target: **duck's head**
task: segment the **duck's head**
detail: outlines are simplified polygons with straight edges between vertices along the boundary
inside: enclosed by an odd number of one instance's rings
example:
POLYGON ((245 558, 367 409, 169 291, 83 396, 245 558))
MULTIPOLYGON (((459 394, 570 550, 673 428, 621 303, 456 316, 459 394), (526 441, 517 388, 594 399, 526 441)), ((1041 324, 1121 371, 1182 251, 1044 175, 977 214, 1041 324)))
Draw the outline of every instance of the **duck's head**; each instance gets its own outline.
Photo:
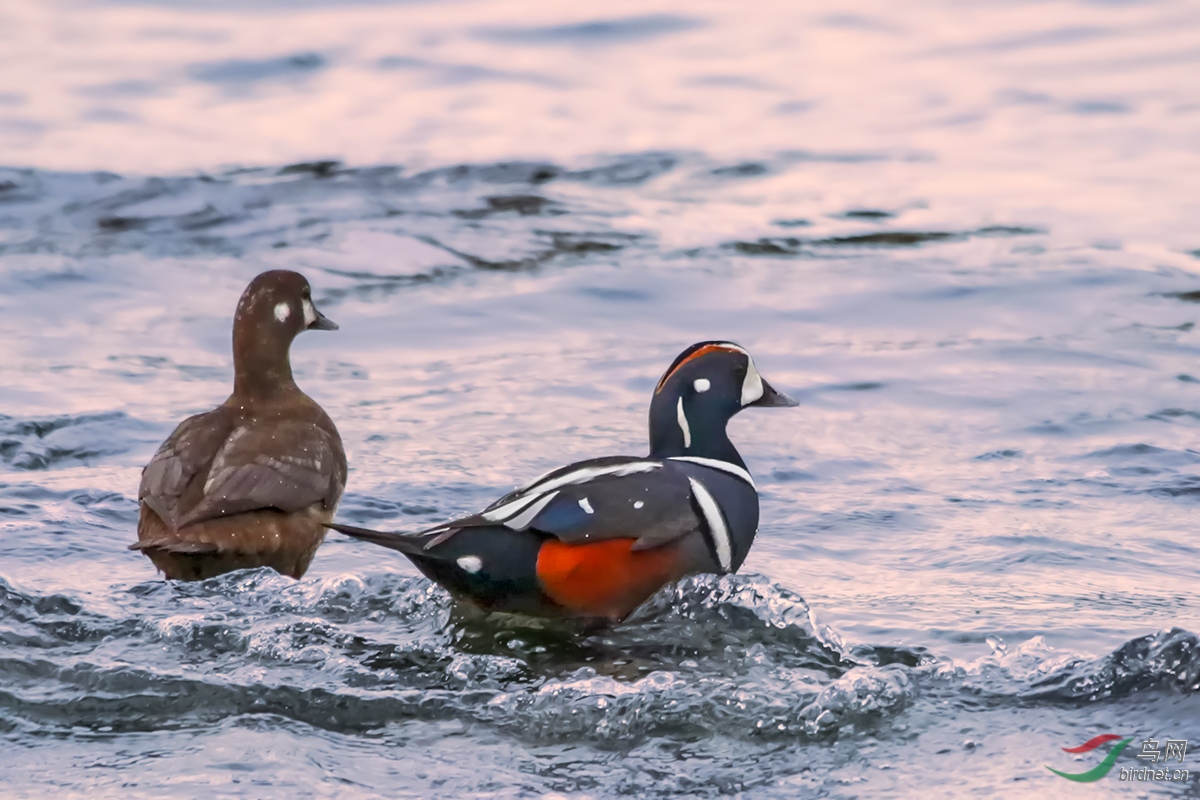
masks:
POLYGON ((249 390, 257 388, 269 389, 274 383, 291 383, 291 374, 288 353, 291 343, 297 335, 306 330, 337 330, 338 325, 323 315, 314 305, 310 284, 302 274, 288 270, 271 270, 260 274, 252 280, 240 298, 234 320, 233 343, 235 366, 238 382, 249 390))
POLYGON ((651 455, 658 457, 689 455, 710 457, 742 463, 725 433, 726 423, 745 407, 786 407, 798 405, 796 401, 775 389, 761 376, 747 350, 736 344, 725 341, 706 341, 691 345, 676 358, 656 385, 650 408, 651 455))
POLYGON ((313 304, 309 282, 302 274, 288 270, 272 270, 261 273, 253 279, 241 296, 235 316, 235 329, 246 328, 259 331, 260 335, 291 339, 304 330, 338 330, 338 325, 327 318, 313 304))

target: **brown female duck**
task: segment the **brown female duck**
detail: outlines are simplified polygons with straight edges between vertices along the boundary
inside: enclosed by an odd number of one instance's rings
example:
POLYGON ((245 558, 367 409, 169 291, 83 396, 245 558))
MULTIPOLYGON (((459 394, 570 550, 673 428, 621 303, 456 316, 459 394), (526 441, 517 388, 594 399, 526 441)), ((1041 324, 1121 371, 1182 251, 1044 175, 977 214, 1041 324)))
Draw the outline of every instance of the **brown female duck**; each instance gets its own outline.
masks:
POLYGON ((139 492, 140 512, 137 543, 129 548, 142 551, 170 579, 197 580, 237 569, 267 566, 297 579, 303 575, 325 535, 325 524, 331 521, 346 483, 347 463, 338 430, 323 409, 299 389, 292 376, 288 352, 293 339, 304 330, 336 330, 338 326, 315 309, 308 280, 294 271, 275 270, 262 273, 251 282, 239 301, 233 325, 234 387, 232 395, 215 410, 185 419, 166 440, 143 471, 139 492))

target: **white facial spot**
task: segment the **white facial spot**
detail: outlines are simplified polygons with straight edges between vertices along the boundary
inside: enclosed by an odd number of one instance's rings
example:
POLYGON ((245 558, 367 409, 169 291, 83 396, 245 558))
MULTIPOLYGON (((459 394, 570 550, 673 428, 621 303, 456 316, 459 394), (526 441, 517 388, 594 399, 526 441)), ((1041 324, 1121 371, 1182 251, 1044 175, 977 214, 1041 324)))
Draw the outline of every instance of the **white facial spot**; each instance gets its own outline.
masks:
POLYGON ((691 444, 691 436, 689 424, 683 408, 683 398, 679 397, 677 405, 677 421, 683 435, 685 448, 689 448, 691 444))
POLYGON ((578 504, 582 510, 584 510, 588 515, 594 514, 594 510, 590 504, 589 500, 586 496, 578 501, 578 504))
POLYGON ((290 317, 291 309, 287 302, 280 302, 274 306, 274 317, 281 323, 285 322, 290 317))
POLYGON ((635 509, 640 509, 645 506, 643 501, 636 501, 633 505, 635 509))
POLYGON ((311 326, 317 319, 316 311, 310 300, 304 299, 302 304, 305 323, 306 326, 311 326))
POLYGON ((456 560, 457 565, 466 572, 473 574, 478 573, 482 568, 482 561, 478 556, 471 555, 461 557, 456 560))
POLYGON ((694 381, 693 385, 696 392, 701 393, 707 392, 711 387, 711 382, 705 378, 699 378, 694 381))
POLYGON ((743 383, 741 395, 741 405, 745 406, 762 398, 764 393, 763 382, 759 373, 752 359, 747 354, 747 372, 743 383))

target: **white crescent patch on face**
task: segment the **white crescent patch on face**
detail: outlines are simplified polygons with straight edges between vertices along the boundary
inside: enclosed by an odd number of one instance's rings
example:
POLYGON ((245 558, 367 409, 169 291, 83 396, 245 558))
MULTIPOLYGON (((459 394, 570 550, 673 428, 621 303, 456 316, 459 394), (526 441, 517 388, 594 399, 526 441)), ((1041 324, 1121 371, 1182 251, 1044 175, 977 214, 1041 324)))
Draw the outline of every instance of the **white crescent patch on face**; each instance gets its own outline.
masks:
POLYGON ((722 342, 720 346, 734 352, 744 355, 747 360, 747 371, 743 382, 741 394, 741 406, 746 406, 762 398, 764 393, 762 379, 749 352, 740 346, 729 342, 722 342))
POLYGON ((316 321, 317 317, 315 308, 310 300, 304 298, 302 305, 305 323, 306 327, 311 325, 316 321))
POLYGON ((280 302, 274 306, 274 316, 280 323, 285 322, 290 316, 291 310, 289 304, 285 302, 280 302))
POLYGON ((764 393, 763 382, 761 377, 751 357, 747 353, 747 372, 743 382, 741 397, 741 405, 744 407, 762 398, 764 393))

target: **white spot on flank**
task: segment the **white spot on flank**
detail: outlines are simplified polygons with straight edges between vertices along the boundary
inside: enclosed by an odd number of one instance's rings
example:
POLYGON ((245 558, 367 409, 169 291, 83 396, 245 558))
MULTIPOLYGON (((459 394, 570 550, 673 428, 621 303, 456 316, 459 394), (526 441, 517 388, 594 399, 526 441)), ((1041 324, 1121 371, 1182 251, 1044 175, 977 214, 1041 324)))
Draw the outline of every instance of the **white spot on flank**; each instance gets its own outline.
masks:
POLYGON ((678 399, 677 408, 677 421, 681 430, 683 435, 685 448, 690 448, 691 442, 691 435, 689 425, 683 407, 683 399, 682 396, 678 399))
POLYGON ((456 560, 457 565, 466 572, 474 574, 479 572, 482 568, 482 561, 478 556, 471 555, 461 557, 456 560))
POLYGON ((711 382, 705 378, 699 378, 694 381, 693 385, 696 392, 701 393, 707 392, 711 387, 711 382))
POLYGON ((645 506, 643 501, 637 501, 633 504, 635 509, 640 509, 645 506))
POLYGON ((287 302, 280 302, 274 306, 274 316, 280 323, 285 322, 290 316, 291 311, 287 302))
POLYGON ((578 504, 582 510, 584 510, 588 515, 594 514, 594 510, 586 496, 578 501, 578 504))
POLYGON ((307 326, 311 326, 317 319, 316 311, 310 300, 306 299, 302 302, 305 324, 307 326))

